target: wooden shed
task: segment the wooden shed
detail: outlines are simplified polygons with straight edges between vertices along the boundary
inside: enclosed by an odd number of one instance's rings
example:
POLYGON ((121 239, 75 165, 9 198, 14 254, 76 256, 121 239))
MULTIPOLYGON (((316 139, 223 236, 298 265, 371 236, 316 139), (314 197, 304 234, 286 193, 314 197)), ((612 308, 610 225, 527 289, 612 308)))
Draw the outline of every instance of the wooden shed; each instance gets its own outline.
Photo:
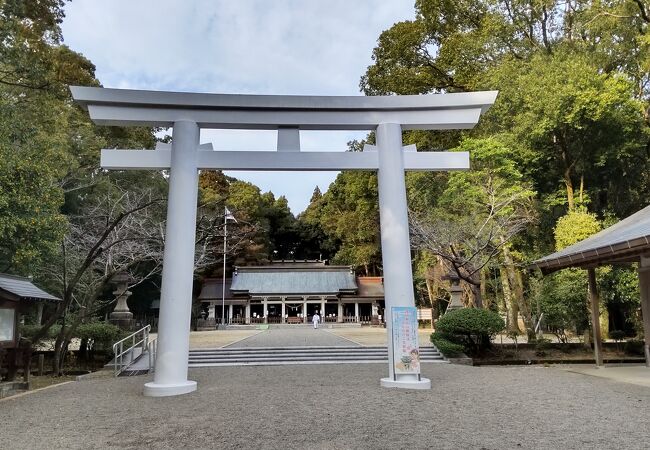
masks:
POLYGON ((22 277, 0 273, 0 348, 16 348, 18 345, 18 333, 17 329, 20 315, 26 312, 31 306, 36 305, 41 312, 44 302, 60 302, 60 299, 44 291, 33 284, 29 278, 22 277))

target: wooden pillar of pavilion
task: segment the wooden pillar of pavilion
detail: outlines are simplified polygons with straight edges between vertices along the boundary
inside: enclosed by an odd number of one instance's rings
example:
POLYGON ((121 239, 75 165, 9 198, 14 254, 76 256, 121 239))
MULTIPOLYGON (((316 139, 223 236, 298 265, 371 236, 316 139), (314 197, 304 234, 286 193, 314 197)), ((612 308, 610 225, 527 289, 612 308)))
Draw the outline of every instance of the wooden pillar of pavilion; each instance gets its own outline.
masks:
POLYGON ((588 281, 591 315, 592 329, 593 333, 594 349, 596 365, 599 367, 603 366, 603 351, 599 315, 599 295, 596 281, 595 268, 587 268, 588 276, 588 281))
POLYGON ((644 335, 644 345, 645 363, 647 367, 650 367, 650 258, 641 257, 638 272, 639 277, 640 297, 642 315, 643 319, 644 335))

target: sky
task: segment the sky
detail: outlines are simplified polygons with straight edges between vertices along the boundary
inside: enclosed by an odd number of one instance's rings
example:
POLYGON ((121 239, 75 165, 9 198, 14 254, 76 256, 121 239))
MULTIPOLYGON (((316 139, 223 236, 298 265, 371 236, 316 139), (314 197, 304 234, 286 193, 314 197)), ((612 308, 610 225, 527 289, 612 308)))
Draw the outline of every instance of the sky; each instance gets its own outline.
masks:
MULTIPOLYGON (((380 33, 397 22, 414 18, 414 0, 138 0, 74 0, 66 5, 66 17, 62 25, 65 44, 89 58, 96 66, 96 75, 104 87, 235 94, 360 95, 359 80, 372 61, 371 56, 380 33)), ((336 172, 225 172, 229 175, 254 183, 262 190, 287 197, 292 213, 297 214, 305 209, 316 185, 324 192, 336 176, 336 172)), ((202 130, 201 143, 211 142, 215 150, 276 150, 276 131, 202 130)), ((301 131, 302 150, 345 151, 348 140, 365 138, 365 132, 301 131)))

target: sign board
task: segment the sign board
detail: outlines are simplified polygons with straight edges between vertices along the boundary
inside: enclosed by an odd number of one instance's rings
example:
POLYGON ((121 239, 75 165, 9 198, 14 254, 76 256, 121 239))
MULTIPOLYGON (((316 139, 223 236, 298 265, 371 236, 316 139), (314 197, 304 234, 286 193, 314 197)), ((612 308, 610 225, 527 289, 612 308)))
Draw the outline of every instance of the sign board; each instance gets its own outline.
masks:
POLYGON ((392 307, 392 335, 394 370, 396 374, 420 374, 420 359, 418 341, 418 332, 417 309, 414 307, 392 307))
POLYGON ((0 308, 0 342, 5 341, 13 341, 15 337, 15 309, 9 308, 0 308))

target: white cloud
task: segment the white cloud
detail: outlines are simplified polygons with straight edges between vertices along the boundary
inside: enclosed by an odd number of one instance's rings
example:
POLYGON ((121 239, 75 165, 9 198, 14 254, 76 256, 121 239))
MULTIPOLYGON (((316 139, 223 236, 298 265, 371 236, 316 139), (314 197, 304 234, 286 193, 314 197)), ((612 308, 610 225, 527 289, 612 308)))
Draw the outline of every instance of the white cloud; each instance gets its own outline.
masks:
MULTIPOLYGON (((395 22, 413 18, 413 0, 272 0, 200 0, 188 1, 160 0, 156 1, 116 0, 106 2, 75 0, 67 5, 63 30, 66 44, 88 57, 97 67, 97 76, 105 87, 232 93, 327 95, 354 95, 359 93, 359 79, 371 61, 371 52, 380 33, 395 22)), ((297 213, 305 208, 316 183, 324 191, 336 175, 331 173, 251 174, 234 174, 288 199, 292 210, 297 213)), ((275 133, 207 130, 202 133, 202 141, 212 141, 216 149, 272 149, 275 143, 275 133)), ((311 132, 302 134, 303 149, 344 149, 348 139, 364 137, 359 133, 325 133, 311 132)))

